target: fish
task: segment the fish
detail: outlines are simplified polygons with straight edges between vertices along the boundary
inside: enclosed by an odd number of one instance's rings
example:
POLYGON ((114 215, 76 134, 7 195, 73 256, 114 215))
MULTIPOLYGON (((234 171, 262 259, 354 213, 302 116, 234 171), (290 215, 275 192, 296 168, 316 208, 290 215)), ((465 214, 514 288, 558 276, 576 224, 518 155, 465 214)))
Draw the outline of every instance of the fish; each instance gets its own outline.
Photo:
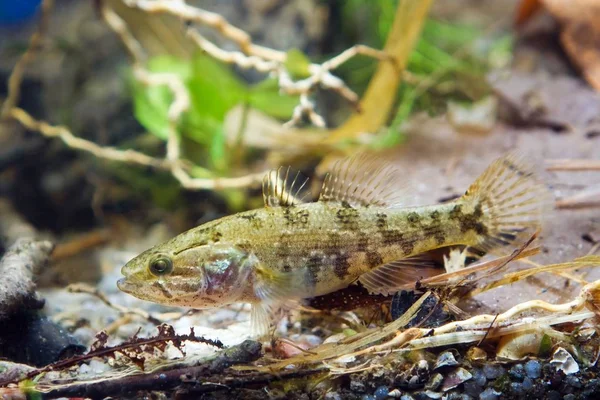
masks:
POLYGON ((374 295, 390 295, 425 278, 445 272, 422 254, 442 247, 465 246, 480 254, 500 252, 508 246, 517 246, 541 228, 548 203, 548 189, 521 156, 509 154, 494 161, 459 198, 439 204, 408 207, 404 194, 397 186, 405 179, 399 171, 371 156, 355 156, 338 161, 325 177, 317 202, 304 202, 307 180, 282 168, 270 171, 263 181, 264 207, 231 215, 202 224, 139 254, 122 267, 122 277, 117 284, 120 290, 141 299, 162 304, 200 309, 220 307, 235 303, 251 303, 252 336, 261 336, 269 331, 274 310, 297 305, 307 299, 332 293, 358 284, 374 295))

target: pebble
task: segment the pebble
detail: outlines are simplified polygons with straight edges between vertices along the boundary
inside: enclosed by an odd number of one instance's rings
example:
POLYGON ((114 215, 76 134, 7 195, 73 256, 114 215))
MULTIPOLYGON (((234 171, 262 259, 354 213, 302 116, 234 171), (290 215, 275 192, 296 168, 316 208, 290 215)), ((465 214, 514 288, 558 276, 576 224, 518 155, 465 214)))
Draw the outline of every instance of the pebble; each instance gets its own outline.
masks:
POLYGON ((576 396, 573 394, 568 394, 563 397, 563 400, 576 400, 576 396))
POLYGON ((533 387, 533 382, 529 377, 525 377, 523 381, 523 389, 526 391, 528 391, 532 389, 533 387))
POLYGON ((574 388, 581 388, 582 386, 582 384, 579 378, 575 376, 571 375, 570 375, 566 377, 565 382, 568 385, 574 388))
POLYGON ((374 395, 366 394, 361 397, 361 400, 376 400, 375 396, 374 395))
POLYGON ((487 380, 486 377, 483 372, 479 369, 473 369, 471 372, 473 377, 473 381, 478 385, 480 386, 484 386, 485 385, 487 380))
POLYGON ((380 386, 375 390, 374 395, 375 399, 378 400, 383 400, 387 398, 389 393, 389 388, 385 386, 380 386))
POLYGON ((483 369, 483 373, 487 379, 494 380, 498 378, 503 375, 506 371, 502 366, 498 365, 488 364, 489 365, 484 365, 483 369))
POLYGON ((532 379, 537 379, 541 377, 542 367, 540 362, 535 360, 529 360, 525 365, 525 371, 528 377, 532 379))
POLYGON ((495 400, 499 399, 500 393, 496 391, 492 388, 488 388, 482 392, 479 396, 479 400, 495 400))
POLYGON ((411 395, 405 394, 400 397, 400 400, 414 400, 414 399, 411 395))
POLYGON ((425 389, 433 390, 437 390, 442 383, 444 379, 443 375, 439 373, 435 373, 430 379, 429 382, 425 385, 425 389))
POLYGON ((517 364, 512 367, 508 372, 509 376, 514 380, 521 382, 522 382, 526 375, 524 366, 521 364, 517 364))
POLYGON ((365 386, 362 382, 356 381, 354 381, 354 380, 350 382, 350 390, 354 392, 365 392, 365 386))
POLYGON ((552 390, 553 391, 548 391, 546 394, 546 399, 549 400, 562 400, 563 397, 562 396, 558 391, 552 390))
POLYGON ((524 393, 523 384, 521 383, 515 382, 511 382, 510 386, 512 393, 516 395, 520 395, 524 393))
POLYGON ((454 366, 458 365, 458 361, 456 359, 454 355, 451 351, 445 351, 439 355, 434 366, 433 370, 444 367, 454 366))
POLYGON ((342 400, 342 399, 341 395, 337 392, 329 392, 325 394, 324 399, 325 400, 342 400))
POLYGON ((483 390, 483 388, 474 381, 472 380, 464 383, 464 392, 470 396, 476 398, 480 395, 483 390))

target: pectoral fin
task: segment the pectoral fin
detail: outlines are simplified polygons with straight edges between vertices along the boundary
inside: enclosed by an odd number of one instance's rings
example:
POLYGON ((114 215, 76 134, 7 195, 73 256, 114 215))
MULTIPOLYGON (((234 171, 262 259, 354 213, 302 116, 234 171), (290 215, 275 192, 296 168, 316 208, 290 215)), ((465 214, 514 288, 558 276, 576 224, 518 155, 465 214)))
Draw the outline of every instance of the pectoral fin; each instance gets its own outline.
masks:
POLYGON ((379 294, 388 295, 411 286, 421 279, 437 275, 445 272, 443 268, 436 267, 435 263, 431 259, 418 255, 417 256, 401 259, 379 266, 360 276, 359 281, 371 294, 379 294))
POLYGON ((269 332, 271 324, 271 312, 270 307, 263 303, 257 303, 252 305, 251 312, 251 338, 260 338, 266 336, 269 332))

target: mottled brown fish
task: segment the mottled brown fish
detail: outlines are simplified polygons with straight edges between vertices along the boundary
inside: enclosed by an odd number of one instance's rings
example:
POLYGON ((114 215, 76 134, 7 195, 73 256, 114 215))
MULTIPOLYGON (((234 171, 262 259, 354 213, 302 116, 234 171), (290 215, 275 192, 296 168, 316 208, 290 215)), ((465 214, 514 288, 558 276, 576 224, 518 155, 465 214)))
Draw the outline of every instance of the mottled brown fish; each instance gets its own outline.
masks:
POLYGON ((445 272, 428 263, 420 254, 437 248, 458 245, 469 246, 484 253, 521 241, 525 235, 538 229, 544 212, 546 189, 535 178, 530 169, 514 156, 507 156, 494 162, 459 199, 441 204, 417 207, 404 207, 396 189, 399 176, 392 168, 379 166, 372 158, 356 157, 338 163, 324 181, 318 202, 302 203, 296 199, 306 181, 290 180, 286 170, 274 171, 266 176, 262 186, 266 207, 225 217, 194 228, 144 252, 127 263, 121 271, 126 276, 117 283, 120 289, 139 298, 159 303, 196 308, 211 308, 238 302, 252 303, 252 323, 255 333, 265 333, 269 325, 271 310, 290 302, 330 293, 359 282, 372 294, 390 294, 425 277, 445 272))

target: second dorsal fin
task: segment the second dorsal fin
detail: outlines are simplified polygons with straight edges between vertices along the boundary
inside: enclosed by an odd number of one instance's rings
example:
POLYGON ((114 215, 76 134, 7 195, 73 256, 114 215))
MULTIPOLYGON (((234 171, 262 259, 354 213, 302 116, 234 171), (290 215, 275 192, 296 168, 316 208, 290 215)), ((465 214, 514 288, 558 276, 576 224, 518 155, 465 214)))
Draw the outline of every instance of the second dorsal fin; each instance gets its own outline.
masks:
POLYGON ((405 206, 406 190, 399 181, 399 175, 396 169, 385 164, 371 155, 363 154, 337 161, 332 169, 325 177, 318 201, 346 203, 352 206, 366 206, 392 207, 405 206))
POLYGON ((299 172, 293 173, 290 167, 281 167, 270 171, 264 176, 262 187, 265 207, 291 206, 297 204, 302 203, 307 195, 309 190, 307 187, 308 178, 302 176, 299 172))

